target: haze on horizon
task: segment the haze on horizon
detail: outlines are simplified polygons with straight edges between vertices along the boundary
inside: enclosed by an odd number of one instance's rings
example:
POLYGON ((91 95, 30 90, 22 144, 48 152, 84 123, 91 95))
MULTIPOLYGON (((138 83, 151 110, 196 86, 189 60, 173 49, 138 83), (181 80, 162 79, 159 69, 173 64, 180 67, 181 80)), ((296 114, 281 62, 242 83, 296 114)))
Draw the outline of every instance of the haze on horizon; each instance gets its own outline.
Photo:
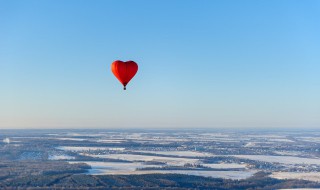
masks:
POLYGON ((220 1, 155 1, 140 0, 136 1, 123 0, 105 1, 61 1, 12 0, 0 2, 0 128, 172 128, 194 128, 203 127, 234 128, 253 127, 262 129, 271 127, 304 128, 320 128, 320 10, 320 1, 277 0, 261 1, 238 1, 234 0, 220 1), (135 60, 139 65, 139 71, 124 92, 120 83, 115 79, 110 70, 110 64, 117 59, 124 60, 135 60))

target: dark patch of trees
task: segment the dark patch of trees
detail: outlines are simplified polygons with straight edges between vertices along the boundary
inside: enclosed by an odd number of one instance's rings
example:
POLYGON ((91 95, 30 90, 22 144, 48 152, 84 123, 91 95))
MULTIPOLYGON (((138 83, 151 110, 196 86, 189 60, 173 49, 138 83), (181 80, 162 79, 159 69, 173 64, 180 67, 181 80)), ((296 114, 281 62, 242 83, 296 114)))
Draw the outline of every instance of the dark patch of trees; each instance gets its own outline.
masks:
POLYGON ((259 172, 250 178, 242 180, 236 180, 196 176, 177 174, 156 174, 134 175, 109 175, 93 176, 81 174, 47 174, 31 176, 26 176, 21 178, 17 178, 13 180, 0 181, 0 189, 26 189, 30 190, 43 189, 62 189, 66 190, 71 189, 112 189, 116 190, 125 189, 129 189, 133 190, 138 189, 164 189, 166 190, 179 189, 183 190, 192 189, 210 190, 215 189, 219 190, 236 189, 244 189, 253 190, 257 189, 262 190, 286 188, 319 188, 320 184, 315 182, 300 180, 281 180, 268 177, 269 173, 259 172))

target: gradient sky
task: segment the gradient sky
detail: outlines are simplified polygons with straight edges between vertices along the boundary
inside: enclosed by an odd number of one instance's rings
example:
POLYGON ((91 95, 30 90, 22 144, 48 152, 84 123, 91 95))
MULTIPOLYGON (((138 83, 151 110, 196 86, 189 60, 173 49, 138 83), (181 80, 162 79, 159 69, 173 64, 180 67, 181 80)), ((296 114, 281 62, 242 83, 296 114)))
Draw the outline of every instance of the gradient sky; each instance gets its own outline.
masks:
POLYGON ((264 128, 275 127, 311 127, 320 128, 320 0, 267 0, 263 1, 213 0, 161 0, 156 1, 142 0, 85 1, 81 0, 60 0, 32 1, 0 0, 0 128, 154 128, 251 127, 264 128), (123 91, 121 85, 110 71, 110 64, 116 59, 136 61, 139 65, 139 72, 127 87, 127 91, 123 91))

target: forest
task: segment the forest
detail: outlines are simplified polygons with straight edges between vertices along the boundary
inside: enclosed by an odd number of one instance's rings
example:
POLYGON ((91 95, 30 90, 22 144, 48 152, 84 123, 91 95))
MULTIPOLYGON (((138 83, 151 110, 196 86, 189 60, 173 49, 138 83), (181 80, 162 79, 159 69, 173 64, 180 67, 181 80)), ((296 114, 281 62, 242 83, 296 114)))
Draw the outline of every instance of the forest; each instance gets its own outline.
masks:
POLYGON ((78 189, 112 189, 116 190, 125 189, 129 189, 133 190, 138 189, 165 189, 169 190, 176 189, 182 190, 193 189, 204 189, 202 190, 211 189, 223 190, 232 189, 247 189, 252 190, 257 189, 261 190, 289 188, 313 188, 320 187, 320 184, 315 182, 300 180, 281 180, 268 177, 268 173, 264 172, 259 172, 250 178, 242 180, 236 180, 216 178, 176 174, 157 174, 135 175, 96 175, 96 176, 80 174, 62 174, 48 173, 41 175, 36 175, 26 176, 10 180, 2 180, 0 183, 0 188, 9 190, 22 189, 34 190, 43 189, 54 189, 58 190, 61 189, 65 190, 78 189))

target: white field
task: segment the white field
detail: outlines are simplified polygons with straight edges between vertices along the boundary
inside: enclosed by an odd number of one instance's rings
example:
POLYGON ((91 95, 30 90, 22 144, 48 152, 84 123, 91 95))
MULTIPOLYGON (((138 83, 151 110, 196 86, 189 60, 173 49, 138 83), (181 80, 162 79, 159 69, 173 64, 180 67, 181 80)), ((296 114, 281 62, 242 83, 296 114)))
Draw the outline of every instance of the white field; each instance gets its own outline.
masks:
POLYGON ((68 163, 85 163, 91 166, 93 168, 88 172, 91 174, 95 174, 99 173, 99 171, 105 172, 109 171, 116 172, 122 172, 122 173, 135 171, 137 168, 154 167, 161 167, 161 165, 145 165, 141 162, 126 163, 120 162, 103 162, 89 161, 85 162, 77 161, 72 161, 68 163))
POLYGON ((273 151, 274 153, 285 156, 297 156, 302 155, 302 153, 297 151, 273 151))
POLYGON ((64 135, 67 136, 72 136, 70 137, 75 136, 79 136, 94 137, 98 137, 105 136, 105 134, 96 133, 94 134, 78 133, 68 133, 64 135))
POLYGON ((312 165, 310 164, 320 165, 320 159, 306 158, 297 157, 291 156, 279 156, 261 155, 231 155, 235 157, 248 159, 252 160, 256 160, 265 162, 278 163, 294 165, 295 164, 303 164, 312 165))
POLYGON ((201 165, 212 168, 219 169, 239 169, 244 168, 242 169, 246 168, 247 165, 245 164, 229 163, 221 163, 217 164, 201 164, 201 165))
POLYGON ((229 134, 219 133, 203 133, 199 135, 203 136, 216 137, 225 137, 226 138, 231 136, 229 134))
POLYGON ((208 138, 194 139, 192 139, 196 141, 207 142, 215 141, 220 142, 229 142, 227 143, 233 142, 238 143, 239 141, 240 140, 236 140, 233 138, 221 138, 211 137, 213 138, 208 138))
POLYGON ((299 137, 298 139, 303 141, 308 142, 320 143, 320 137, 299 137))
POLYGON ((209 153, 193 151, 136 151, 138 152, 145 153, 149 153, 163 155, 178 156, 195 157, 209 157, 214 155, 210 153, 209 153))
POLYGON ((289 140, 291 139, 281 138, 276 138, 272 139, 273 138, 269 139, 268 140, 268 141, 275 142, 287 142, 292 143, 295 141, 289 140))
POLYGON ((115 175, 132 175, 137 174, 135 175, 142 174, 178 174, 193 175, 200 176, 217 178, 234 179, 245 179, 252 176, 255 172, 256 171, 209 171, 189 170, 146 170, 134 171, 130 172, 126 171, 122 172, 123 171, 112 171, 106 170, 108 171, 100 171, 102 170, 98 171, 100 172, 99 174, 95 174, 91 173, 91 175, 108 175, 106 174, 115 175))
POLYGON ((11 138, 24 139, 47 139, 47 137, 31 137, 25 136, 27 137, 9 137, 11 138))
POLYGON ((144 165, 141 163, 130 163, 110 162, 68 162, 71 163, 86 163, 93 168, 89 170, 88 174, 93 175, 120 175, 143 174, 153 174, 157 173, 162 174, 182 174, 202 176, 209 177, 219 178, 234 179, 244 179, 252 176, 256 171, 210 171, 188 170, 136 170, 137 168, 148 167, 160 167, 157 165, 144 165))
POLYGON ((101 140, 97 140, 97 142, 106 143, 119 143, 126 142, 126 140, 120 139, 99 139, 101 140))
POLYGON ((255 147, 257 145, 253 142, 248 142, 248 143, 243 146, 245 147, 255 147))
POLYGON ((176 166, 182 166, 187 163, 194 164, 199 162, 199 159, 183 158, 179 158, 160 156, 151 156, 143 155, 125 154, 114 154, 98 155, 88 154, 84 154, 84 155, 93 157, 106 158, 123 160, 130 161, 154 161, 163 162, 167 164, 167 165, 176 166))
MULTIPOLYGON (((295 142, 291 140, 286 137, 287 136, 281 135, 277 135, 267 134, 265 135, 246 135, 246 137, 249 137, 251 141, 254 139, 256 140, 259 139, 266 141, 273 142, 295 142)), ((262 142, 264 141, 260 141, 258 142, 262 142)))
POLYGON ((117 147, 119 148, 109 147, 81 147, 65 146, 59 146, 61 147, 56 147, 57 149, 67 151, 72 151, 77 152, 84 151, 88 151, 105 150, 110 150, 121 151, 125 150, 125 148, 117 147))
POLYGON ((49 155, 49 158, 47 159, 52 160, 71 160, 75 159, 75 157, 66 155, 49 155))
POLYGON ((271 177, 279 179, 300 179, 307 180, 311 181, 320 182, 320 173, 318 172, 310 172, 304 173, 286 172, 274 172, 269 176, 271 177))
POLYGON ((250 135, 245 135, 246 137, 255 138, 265 138, 269 139, 276 138, 280 139, 285 138, 287 137, 285 135, 269 134, 248 134, 250 135))
POLYGON ((62 140, 66 140, 79 141, 84 141, 88 139, 78 138, 53 138, 51 139, 62 140))
POLYGON ((163 138, 165 137, 157 138, 140 138, 142 137, 136 138, 132 138, 129 137, 125 139, 136 141, 149 141, 164 142, 186 142, 190 140, 187 139, 177 138, 169 137, 163 138))
POLYGON ((4 140, 3 138, 3 143, 6 143, 8 144, 12 141, 8 138, 5 138, 4 140))

